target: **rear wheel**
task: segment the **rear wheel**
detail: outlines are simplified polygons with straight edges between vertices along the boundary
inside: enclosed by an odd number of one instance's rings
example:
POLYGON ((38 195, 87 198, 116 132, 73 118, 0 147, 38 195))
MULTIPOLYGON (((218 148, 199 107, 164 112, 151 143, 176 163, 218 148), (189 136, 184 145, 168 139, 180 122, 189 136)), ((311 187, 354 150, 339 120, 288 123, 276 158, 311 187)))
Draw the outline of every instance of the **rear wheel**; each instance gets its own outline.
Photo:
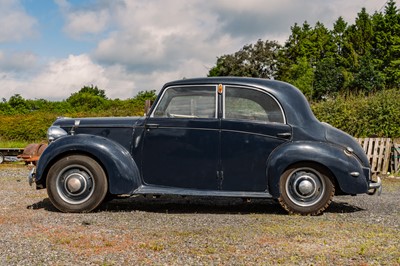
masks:
POLYGON ((0 152, 0 164, 2 164, 3 163, 5 159, 4 155, 0 152))
POLYGON ((93 159, 87 156, 81 155, 72 155, 61 158, 50 168, 46 182, 47 190, 50 200, 56 208, 63 212, 89 212, 95 209, 103 202, 108 190, 108 185, 106 175, 101 166, 93 159))
POLYGON ((297 164, 286 170, 281 177, 280 182, 280 188, 281 194, 279 198, 279 204, 291 214, 310 215, 317 215, 323 212, 330 204, 334 195, 335 190, 334 185, 327 172, 323 167, 313 164, 297 164))

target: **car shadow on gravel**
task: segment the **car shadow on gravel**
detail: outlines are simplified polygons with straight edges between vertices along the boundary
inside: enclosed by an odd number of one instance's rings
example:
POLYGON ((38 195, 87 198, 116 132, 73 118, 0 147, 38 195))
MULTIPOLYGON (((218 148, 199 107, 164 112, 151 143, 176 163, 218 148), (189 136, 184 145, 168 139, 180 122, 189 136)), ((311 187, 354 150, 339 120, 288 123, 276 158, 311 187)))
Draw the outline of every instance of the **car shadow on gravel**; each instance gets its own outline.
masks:
POLYGON ((48 197, 36 203, 31 204, 33 205, 29 205, 28 204, 27 209, 38 210, 43 209, 47 211, 55 212, 59 212, 52 204, 48 197))
POLYGON ((365 211, 365 209, 352 205, 348 203, 342 202, 332 202, 329 207, 325 210, 325 212, 330 213, 353 213, 363 211, 365 211))
MULTIPOLYGON (((139 197, 121 198, 113 199, 102 204, 96 211, 99 212, 129 212, 138 211, 158 213, 171 213, 180 214, 195 213, 218 214, 272 214, 285 215, 288 213, 282 209, 276 200, 256 199, 249 200, 225 198, 213 198, 206 197, 202 198, 180 197, 171 197, 167 196, 158 198, 149 196, 137 196, 139 197)), ((324 211, 327 213, 352 213, 365 210, 358 207, 347 203, 339 202, 332 202, 328 209, 324 211)), ((26 207, 29 209, 36 210, 43 209, 50 212, 59 212, 51 203, 49 199, 47 198, 26 207)))
POLYGON ((159 213, 173 213, 177 214, 196 213, 219 214, 241 214, 260 213, 281 214, 285 214, 285 212, 278 203, 272 200, 254 200, 232 199, 214 198, 168 197, 155 198, 143 197, 138 197, 122 200, 119 199, 113 200, 102 205, 99 211, 119 212, 120 211, 139 211, 159 213))

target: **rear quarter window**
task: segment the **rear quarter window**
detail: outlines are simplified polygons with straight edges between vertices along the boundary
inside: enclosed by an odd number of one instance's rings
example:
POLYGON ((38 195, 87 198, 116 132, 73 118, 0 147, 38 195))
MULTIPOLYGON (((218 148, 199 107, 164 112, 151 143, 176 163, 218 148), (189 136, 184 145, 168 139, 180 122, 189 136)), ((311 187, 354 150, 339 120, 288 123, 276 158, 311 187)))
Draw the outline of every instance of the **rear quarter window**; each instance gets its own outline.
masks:
POLYGON ((266 93, 255 89, 244 88, 240 87, 233 87, 227 86, 225 92, 225 100, 224 117, 225 119, 248 120, 256 122, 285 123, 283 112, 279 104, 273 97, 266 93))

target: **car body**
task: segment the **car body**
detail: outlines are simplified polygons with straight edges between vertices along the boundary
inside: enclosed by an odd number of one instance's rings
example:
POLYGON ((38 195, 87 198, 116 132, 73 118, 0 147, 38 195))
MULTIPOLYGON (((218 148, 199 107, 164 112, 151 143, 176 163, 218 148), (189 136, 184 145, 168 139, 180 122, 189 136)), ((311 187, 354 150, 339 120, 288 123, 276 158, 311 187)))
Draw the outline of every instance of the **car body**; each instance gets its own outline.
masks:
POLYGON ((216 196, 250 198, 276 198, 289 213, 315 215, 322 213, 329 205, 334 195, 353 195, 380 191, 381 181, 372 181, 368 157, 353 137, 315 118, 306 99, 298 89, 287 83, 271 80, 251 78, 217 77, 178 80, 165 84, 149 112, 143 117, 105 118, 58 118, 48 132, 50 144, 43 153, 36 168, 30 174, 30 182, 35 182, 38 189, 46 188, 51 202, 60 210, 66 212, 87 212, 97 208, 108 195, 147 195, 216 196))

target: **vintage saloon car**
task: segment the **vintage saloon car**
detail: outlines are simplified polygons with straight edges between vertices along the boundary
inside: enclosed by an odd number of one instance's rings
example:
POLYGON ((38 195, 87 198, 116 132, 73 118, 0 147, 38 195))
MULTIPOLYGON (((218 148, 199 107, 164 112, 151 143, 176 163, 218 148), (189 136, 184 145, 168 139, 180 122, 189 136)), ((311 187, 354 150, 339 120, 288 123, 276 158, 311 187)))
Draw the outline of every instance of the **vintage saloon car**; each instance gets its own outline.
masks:
POLYGON ((52 204, 62 212, 88 212, 94 210, 110 195, 130 194, 172 195, 255 198, 276 198, 283 208, 290 213, 306 215, 316 215, 322 213, 329 205, 334 195, 354 195, 362 193, 373 194, 381 188, 380 179, 372 181, 369 162, 362 148, 351 136, 325 123, 319 122, 313 114, 306 99, 299 90, 287 83, 262 79, 221 77, 177 80, 164 85, 157 99, 145 117, 105 118, 60 118, 48 129, 49 145, 42 155, 37 166, 30 174, 29 182, 35 182, 37 189, 46 188, 52 204))

